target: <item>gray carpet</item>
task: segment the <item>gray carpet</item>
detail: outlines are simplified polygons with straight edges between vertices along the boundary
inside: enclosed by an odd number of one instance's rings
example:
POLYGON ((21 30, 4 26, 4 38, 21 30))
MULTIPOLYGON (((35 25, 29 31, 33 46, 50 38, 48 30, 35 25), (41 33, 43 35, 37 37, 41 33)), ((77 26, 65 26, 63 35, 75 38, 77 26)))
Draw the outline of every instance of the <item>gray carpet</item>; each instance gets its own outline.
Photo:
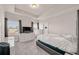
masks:
POLYGON ((15 42, 15 46, 11 48, 11 55, 50 55, 42 49, 40 47, 36 46, 36 44, 35 40, 30 40, 32 41, 24 42, 15 42))

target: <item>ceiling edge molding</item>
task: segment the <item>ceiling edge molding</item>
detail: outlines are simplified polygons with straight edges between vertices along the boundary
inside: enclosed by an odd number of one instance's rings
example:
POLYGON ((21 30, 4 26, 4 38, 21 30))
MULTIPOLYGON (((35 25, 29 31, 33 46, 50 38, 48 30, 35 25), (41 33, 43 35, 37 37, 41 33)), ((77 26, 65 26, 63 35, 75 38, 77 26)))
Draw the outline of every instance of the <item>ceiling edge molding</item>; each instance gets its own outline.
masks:
MULTIPOLYGON (((40 21, 41 19, 44 20, 45 20, 52 17, 56 17, 63 14, 67 12, 73 11, 78 9, 79 7, 78 8, 76 7, 72 8, 74 7, 70 8, 69 8, 59 12, 55 14, 49 14, 49 16, 39 17, 40 21)), ((51 12, 52 12, 52 11, 51 10, 51 12)))
POLYGON ((38 18, 38 15, 34 15, 34 14, 27 11, 25 11, 15 7, 15 12, 25 15, 26 15, 30 16, 34 18, 38 18))

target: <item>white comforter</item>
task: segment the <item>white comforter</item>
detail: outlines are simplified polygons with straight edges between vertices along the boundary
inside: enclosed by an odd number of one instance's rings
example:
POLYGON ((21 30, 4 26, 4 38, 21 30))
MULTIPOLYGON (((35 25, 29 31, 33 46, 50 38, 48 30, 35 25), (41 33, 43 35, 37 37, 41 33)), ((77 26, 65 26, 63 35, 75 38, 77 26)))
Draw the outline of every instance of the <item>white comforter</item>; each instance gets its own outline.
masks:
POLYGON ((75 50, 78 48, 75 48, 75 44, 69 41, 63 37, 62 37, 58 35, 52 35, 48 34, 50 35, 39 35, 37 38, 37 39, 49 44, 59 48, 62 50, 66 51, 67 52, 74 53, 78 50, 75 50))

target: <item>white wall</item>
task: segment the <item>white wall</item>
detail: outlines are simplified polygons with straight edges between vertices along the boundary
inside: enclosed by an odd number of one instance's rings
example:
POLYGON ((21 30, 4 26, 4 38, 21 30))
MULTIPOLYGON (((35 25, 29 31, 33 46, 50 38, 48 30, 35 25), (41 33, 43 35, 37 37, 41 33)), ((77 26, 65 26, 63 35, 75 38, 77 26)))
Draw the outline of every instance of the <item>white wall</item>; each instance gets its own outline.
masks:
POLYGON ((52 16, 43 21, 43 22, 47 22, 49 26, 48 32, 51 33, 56 33, 61 34, 66 33, 67 34, 71 34, 75 36, 76 36, 76 29, 77 31, 76 27, 77 15, 77 10, 66 10, 62 13, 61 11, 59 15, 59 12, 57 16, 52 16))
POLYGON ((7 12, 5 13, 5 17, 6 17, 10 20, 21 20, 22 22, 22 26, 29 27, 31 27, 31 23, 33 19, 32 17, 25 16, 14 13, 7 12))
POLYGON ((53 18, 50 18, 52 19, 48 22, 50 23, 49 26, 49 32, 53 32, 58 33, 60 34, 65 33, 76 35, 76 23, 77 17, 76 19, 77 15, 76 17, 76 12, 72 11, 74 12, 70 11, 72 12, 66 12, 63 14, 53 18))
MULTIPOLYGON (((52 32, 62 34, 62 33, 66 33, 71 34, 75 36, 76 34, 76 24, 77 16, 76 9, 79 9, 77 8, 73 10, 72 9, 70 10, 66 10, 62 12, 57 13, 57 15, 56 16, 51 16, 53 14, 53 13, 50 15, 48 16, 50 16, 52 17, 50 17, 46 19, 45 18, 45 22, 47 22, 49 26, 49 30, 48 28, 49 32, 48 30, 49 33, 54 33, 52 32)), ((24 16, 20 16, 22 15, 16 16, 18 15, 14 13, 14 14, 9 14, 7 17, 10 19, 14 19, 12 20, 16 19, 17 20, 22 19, 22 25, 25 26, 31 26, 30 22, 32 22, 30 21, 34 19, 32 17, 24 16)), ((12 12, 13 13, 15 10, 14 11, 15 5, 2 5, 4 6, 4 10, 10 12, 12 12)))
MULTIPOLYGON (((51 15, 53 14, 49 15, 49 18, 43 20, 44 24, 48 23, 48 33, 53 33, 51 34, 56 33, 61 35, 64 34, 70 34, 74 36, 75 37, 77 38, 74 38, 74 40, 73 40, 75 44, 74 44, 77 49, 78 45, 76 44, 78 44, 78 40, 76 39, 78 38, 77 33, 77 25, 78 27, 77 23, 77 19, 78 21, 77 16, 77 10, 79 9, 73 9, 75 10, 71 9, 69 10, 63 10, 63 12, 60 12, 52 16, 51 15)), ((73 43, 72 40, 71 42, 73 43)))
POLYGON ((3 4, 4 11, 13 12, 15 11, 15 5, 13 4, 3 4))
POLYGON ((5 24, 4 24, 4 18, 5 18, 5 16, 8 17, 9 19, 11 19, 11 20, 19 20, 20 19, 22 20, 23 23, 22 23, 23 26, 30 26, 30 23, 29 22, 31 22, 30 20, 33 20, 33 18, 29 16, 26 16, 26 15, 21 15, 15 12, 15 5, 0 5, 0 24, 1 26, 0 26, 0 42, 2 38, 2 41, 4 41, 5 38, 5 36, 4 36, 5 32, 4 32, 5 27, 4 26, 5 24), (9 12, 6 14, 6 12, 9 12), (28 21, 29 20, 29 21, 28 21))
POLYGON ((0 29, 0 42, 3 41, 4 37, 4 10, 1 4, 0 6, 0 26, 1 24, 0 29))

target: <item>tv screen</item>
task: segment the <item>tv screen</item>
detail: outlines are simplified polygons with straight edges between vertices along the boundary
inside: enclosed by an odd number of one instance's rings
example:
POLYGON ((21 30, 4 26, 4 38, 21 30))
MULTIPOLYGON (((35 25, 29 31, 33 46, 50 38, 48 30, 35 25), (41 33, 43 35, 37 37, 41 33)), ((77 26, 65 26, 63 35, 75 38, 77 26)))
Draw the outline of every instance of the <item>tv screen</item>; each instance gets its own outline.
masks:
POLYGON ((23 27, 23 32, 32 32, 32 27, 23 27))

